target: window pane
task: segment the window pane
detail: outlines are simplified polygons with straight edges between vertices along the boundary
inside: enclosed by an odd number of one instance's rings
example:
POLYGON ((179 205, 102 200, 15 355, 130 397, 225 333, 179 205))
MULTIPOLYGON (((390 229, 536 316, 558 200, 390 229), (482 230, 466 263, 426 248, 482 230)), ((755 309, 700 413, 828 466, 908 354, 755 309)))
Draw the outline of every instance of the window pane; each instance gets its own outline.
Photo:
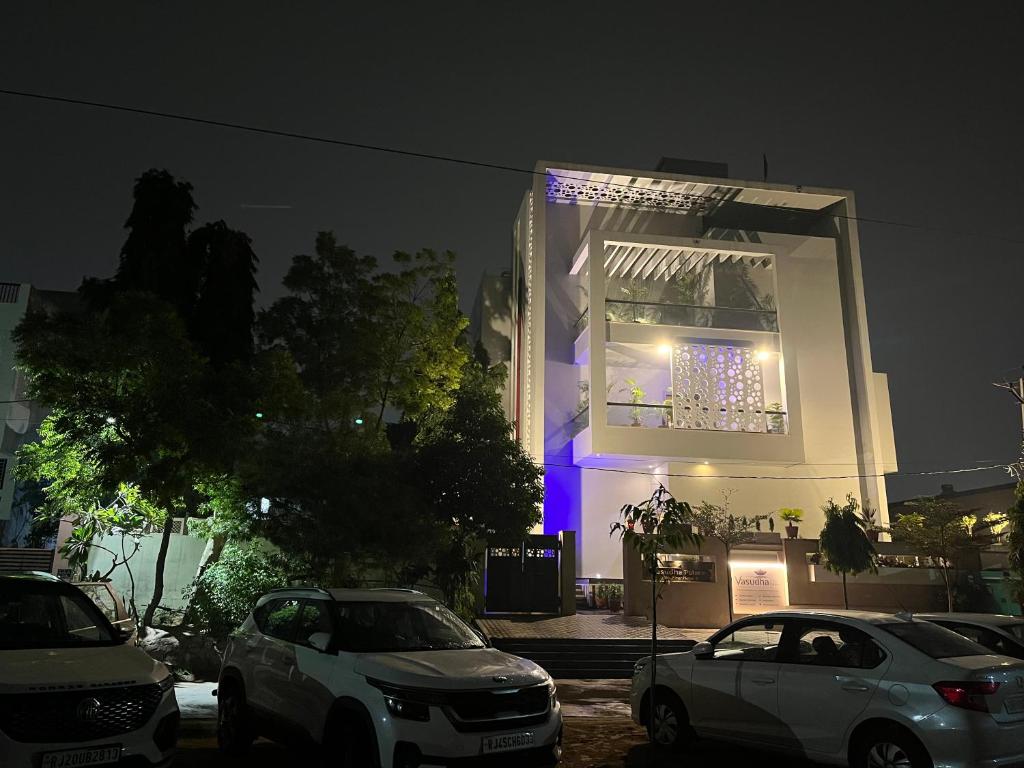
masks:
POLYGON ((96 617, 86 613, 83 608, 66 596, 61 596, 60 601, 64 613, 68 637, 84 640, 102 640, 107 639, 107 633, 97 625, 96 617))
POLYGON ((715 642, 714 658, 720 658, 749 661, 774 661, 777 655, 778 646, 781 639, 783 627, 782 623, 769 623, 748 625, 738 629, 715 642))
POLYGON ((884 660, 885 654, 867 634, 851 627, 824 624, 804 628, 798 638, 797 663, 824 666, 867 669, 876 667, 884 660))
POLYGON ((949 658, 962 656, 985 655, 989 653, 987 649, 952 631, 931 623, 917 621, 911 622, 880 624, 879 628, 897 637, 932 658, 949 658))
POLYGON ((332 629, 326 603, 322 601, 309 601, 304 606, 300 615, 296 636, 296 642, 305 645, 309 645, 309 639, 313 634, 324 633, 330 634, 332 629))
POLYGON ((268 635, 282 639, 291 640, 293 623, 299 608, 299 600, 283 600, 266 615, 263 632, 268 635))

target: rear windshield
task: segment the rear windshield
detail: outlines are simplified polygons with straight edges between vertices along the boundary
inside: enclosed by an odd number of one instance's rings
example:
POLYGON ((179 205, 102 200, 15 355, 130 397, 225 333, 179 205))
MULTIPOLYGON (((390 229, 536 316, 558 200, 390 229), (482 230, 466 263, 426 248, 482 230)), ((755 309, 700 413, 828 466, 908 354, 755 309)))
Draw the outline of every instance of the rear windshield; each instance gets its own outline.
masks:
POLYGON ((13 579, 0 580, 0 649, 42 649, 115 645, 121 641, 115 636, 109 623, 94 604, 80 590, 60 585, 13 579))
POLYGON ((991 651, 953 631, 937 625, 922 621, 879 624, 879 628, 897 637, 930 657, 937 659, 991 654, 991 651))
POLYGON ((1019 622, 1015 623, 1000 626, 1002 630, 1009 633, 1019 640, 1024 642, 1024 622, 1019 622))

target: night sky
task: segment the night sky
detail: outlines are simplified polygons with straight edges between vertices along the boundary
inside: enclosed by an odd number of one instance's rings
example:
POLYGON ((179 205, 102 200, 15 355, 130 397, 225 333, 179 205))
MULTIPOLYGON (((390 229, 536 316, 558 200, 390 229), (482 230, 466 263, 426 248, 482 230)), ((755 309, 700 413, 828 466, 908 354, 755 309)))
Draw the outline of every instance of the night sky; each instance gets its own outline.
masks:
MULTIPOLYGON (((651 169, 662 155, 727 162, 734 178, 760 179, 766 152, 772 181, 855 189, 861 216, 916 226, 860 225, 875 370, 889 373, 900 469, 915 471, 1003 463, 1016 457, 1021 419, 1008 395, 990 386, 1024 364, 1020 317, 1024 246, 1022 13, 1007 3, 960 4, 961 13, 932 16, 934 4, 721 3, 713 10, 694 3, 315 3, 50 3, 6 2, 0 14, 0 87, 101 101, 529 168, 540 159, 651 169)), ((149 167, 164 167, 195 185, 199 223, 222 218, 251 235, 261 262, 261 303, 274 299, 292 254, 310 250, 317 230, 332 229, 353 248, 385 258, 396 249, 449 248, 457 252, 464 309, 469 310, 481 271, 508 268, 511 222, 529 177, 0 95, 0 281, 30 282, 42 288, 75 289, 84 275, 109 275, 115 269, 134 178, 149 167)), ((937 491, 942 481, 964 488, 1006 481, 1005 474, 989 472, 940 477, 903 476, 889 480, 890 499, 937 491)))

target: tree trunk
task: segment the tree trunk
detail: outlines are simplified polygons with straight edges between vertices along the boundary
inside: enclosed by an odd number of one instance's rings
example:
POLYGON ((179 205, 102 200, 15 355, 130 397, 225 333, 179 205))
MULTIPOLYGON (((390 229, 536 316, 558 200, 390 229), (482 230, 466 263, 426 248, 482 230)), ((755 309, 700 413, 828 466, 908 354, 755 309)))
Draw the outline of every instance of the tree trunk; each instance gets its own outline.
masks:
POLYGON ((651 743, 655 741, 656 691, 657 659, 657 591, 658 565, 656 553, 652 558, 650 569, 652 585, 652 610, 651 615, 652 625, 651 648, 651 667, 650 725, 649 736, 651 743))
POLYGON ((726 545, 725 568, 727 579, 727 605, 729 620, 729 624, 734 620, 733 605, 733 583, 731 569, 729 564, 730 554, 730 548, 726 545))
POLYGON ((948 573, 947 567, 942 567, 941 571, 943 576, 945 586, 947 595, 947 608, 948 612, 954 612, 954 602, 953 595, 948 573))
POLYGON ((173 508, 168 508, 155 568, 154 590, 152 598, 145 611, 141 624, 143 630, 151 626, 155 612, 163 595, 165 563, 174 521, 173 514, 173 508))
POLYGON ((843 571, 842 574, 843 594, 844 598, 844 605, 845 609, 849 609, 848 593, 847 588, 847 575, 845 571, 843 571))

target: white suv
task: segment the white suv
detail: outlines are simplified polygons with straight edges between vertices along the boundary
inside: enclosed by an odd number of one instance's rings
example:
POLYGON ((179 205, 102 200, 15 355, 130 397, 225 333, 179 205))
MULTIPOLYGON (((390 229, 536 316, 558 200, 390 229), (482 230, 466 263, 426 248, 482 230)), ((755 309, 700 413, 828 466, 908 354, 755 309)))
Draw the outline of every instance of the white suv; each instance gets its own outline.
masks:
POLYGON ((0 766, 7 768, 55 768, 117 764, 120 768, 170 765, 180 719, 169 669, 126 641, 128 633, 118 633, 98 608, 80 590, 47 574, 0 575, 0 766))
POLYGON ((218 738, 223 751, 242 754, 258 734, 289 743, 321 745, 342 767, 415 768, 419 766, 539 766, 559 762, 562 724, 554 683, 544 670, 532 662, 494 650, 443 605, 420 593, 408 590, 366 590, 286 588, 265 595, 227 645, 218 687, 218 738))

